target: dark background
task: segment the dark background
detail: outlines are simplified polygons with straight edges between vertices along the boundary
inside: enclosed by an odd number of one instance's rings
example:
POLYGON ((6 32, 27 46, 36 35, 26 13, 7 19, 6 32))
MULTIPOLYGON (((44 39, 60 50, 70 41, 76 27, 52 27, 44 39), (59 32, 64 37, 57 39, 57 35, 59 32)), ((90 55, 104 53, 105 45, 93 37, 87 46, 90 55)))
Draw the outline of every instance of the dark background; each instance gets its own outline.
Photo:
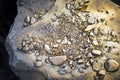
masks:
POLYGON ((16 76, 14 75, 9 66, 8 60, 9 58, 8 59, 8 54, 5 48, 5 44, 4 46, 5 43, 5 40, 8 33, 11 25, 13 24, 15 16, 17 15, 17 9, 16 0, 0 0, 0 80, 18 80, 16 76))
MULTIPOLYGON (((18 79, 11 70, 9 66, 9 62, 7 61, 9 61, 9 57, 7 52, 5 48, 5 47, 4 43, 5 45, 5 40, 8 34, 10 28, 14 21, 15 16, 16 18, 17 12, 17 8, 16 1, 18 0, 0 0, 0 80, 18 80, 18 79)), ((119 5, 120 5, 120 0, 112 0, 113 2, 119 5)))

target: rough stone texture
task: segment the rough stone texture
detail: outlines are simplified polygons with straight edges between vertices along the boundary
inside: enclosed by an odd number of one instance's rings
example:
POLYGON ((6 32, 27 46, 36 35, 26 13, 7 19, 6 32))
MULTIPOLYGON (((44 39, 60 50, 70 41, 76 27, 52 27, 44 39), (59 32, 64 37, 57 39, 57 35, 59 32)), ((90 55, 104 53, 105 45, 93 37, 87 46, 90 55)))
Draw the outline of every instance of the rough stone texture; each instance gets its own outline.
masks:
POLYGON ((105 63, 105 69, 108 71, 113 72, 119 69, 119 65, 118 62, 117 62, 114 60, 107 60, 105 63))
MULTIPOLYGON (((94 75, 94 72, 89 71, 91 70, 86 71, 89 73, 79 74, 80 73, 76 70, 75 69, 72 73, 73 76, 66 75, 62 75, 62 76, 57 73, 58 68, 48 64, 43 64, 45 65, 39 68, 34 67, 34 63, 36 60, 34 55, 32 54, 27 54, 23 51, 19 50, 20 46, 18 44, 20 44, 20 41, 26 37, 28 33, 29 34, 33 34, 34 36, 39 35, 44 36, 49 34, 44 33, 47 28, 43 28, 50 22, 52 22, 51 19, 52 18, 53 18, 55 14, 59 15, 60 14, 64 11, 66 11, 65 8, 65 4, 68 2, 64 0, 58 0, 54 3, 54 0, 53 1, 53 2, 50 2, 50 0, 45 0, 47 1, 41 0, 36 1, 32 0, 18 0, 18 14, 13 25, 12 26, 9 34, 6 40, 6 47, 10 56, 10 60, 9 61, 11 68, 18 77, 22 80, 42 80, 49 79, 53 80, 55 79, 60 80, 70 78, 76 79, 81 80, 79 79, 86 80, 93 80, 93 77, 89 78, 89 77, 94 75), (26 26, 26 27, 23 26, 25 17, 28 16, 32 16, 35 14, 39 14, 44 16, 35 23, 36 24, 26 26), (39 34, 39 32, 42 33, 44 34, 39 34), (17 47, 19 46, 19 48, 17 47)), ((119 17, 118 13, 119 13, 118 7, 112 3, 108 0, 103 0, 100 2, 97 0, 91 0, 90 6, 89 7, 91 11, 93 11, 92 13, 98 9, 102 9, 103 7, 101 4, 106 5, 104 8, 107 10, 109 10, 114 13, 114 11, 118 10, 117 14, 116 12, 117 17, 119 17), (112 4, 113 8, 111 10, 111 6, 112 4), (97 5, 99 7, 94 7, 97 5)), ((115 15, 115 21, 114 19, 113 23, 114 24, 109 24, 111 23, 110 19, 108 22, 109 26, 113 28, 113 25, 115 26, 114 30, 117 32, 119 30, 118 27, 118 23, 117 23, 118 20, 115 15)), ((119 75, 119 70, 114 76, 114 77, 108 74, 108 76, 104 79, 107 80, 114 80, 114 79, 119 77, 120 73, 119 75)), ((118 59, 120 57, 113 54, 115 56, 111 56, 110 54, 110 57, 118 59)), ((43 61, 45 59, 44 55, 43 57, 43 61)), ((106 18, 107 20, 111 15, 106 18)), ((48 29, 50 31, 51 29, 52 28, 48 29)), ((45 53, 43 52, 42 52, 43 54, 45 53)))
POLYGON ((66 61, 67 60, 67 56, 58 56, 54 57, 49 57, 50 62, 55 65, 60 65, 66 61))

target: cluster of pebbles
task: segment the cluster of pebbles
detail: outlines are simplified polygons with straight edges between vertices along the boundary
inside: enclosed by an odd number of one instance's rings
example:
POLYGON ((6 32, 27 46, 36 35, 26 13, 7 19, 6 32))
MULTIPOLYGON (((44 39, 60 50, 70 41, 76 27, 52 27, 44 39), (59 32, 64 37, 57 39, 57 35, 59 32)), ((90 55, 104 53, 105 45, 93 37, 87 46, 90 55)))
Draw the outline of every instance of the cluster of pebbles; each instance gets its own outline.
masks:
MULTIPOLYGON (((39 67, 38 68, 42 66, 44 63, 56 66, 59 66, 59 68, 57 72, 61 75, 70 74, 74 74, 75 71, 78 71, 80 73, 84 73, 90 68, 94 71, 98 72, 99 74, 104 75, 106 70, 111 72, 116 71, 119 69, 119 63, 109 57, 110 52, 114 49, 118 50, 118 46, 119 42, 118 36, 110 27, 106 26, 106 25, 103 19, 99 20, 98 21, 97 17, 91 16, 89 14, 89 10, 87 10, 87 5, 89 4, 89 0, 83 0, 76 2, 76 0, 71 0, 70 2, 66 4, 66 9, 71 13, 67 14, 63 13, 59 16, 56 15, 56 18, 50 23, 52 24, 56 23, 56 22, 60 24, 52 27, 54 30, 55 31, 47 36, 38 37, 28 35, 22 42, 21 46, 23 47, 21 49, 27 53, 30 54, 34 53, 36 55, 36 59, 35 66, 39 67), (106 29, 101 29, 98 24, 104 24, 102 25, 106 27, 106 29), (44 56, 42 55, 46 56, 46 58, 43 63, 43 61, 41 56, 44 56)), ((27 23, 30 23, 31 24, 35 22, 35 19, 32 17, 26 17, 27 21, 27 23)), ((52 26, 47 26, 50 27, 52 26)))
POLYGON ((41 19, 42 15, 43 14, 38 15, 36 14, 34 15, 30 17, 31 16, 26 16, 24 22, 24 27, 26 27, 35 23, 40 19, 41 19))

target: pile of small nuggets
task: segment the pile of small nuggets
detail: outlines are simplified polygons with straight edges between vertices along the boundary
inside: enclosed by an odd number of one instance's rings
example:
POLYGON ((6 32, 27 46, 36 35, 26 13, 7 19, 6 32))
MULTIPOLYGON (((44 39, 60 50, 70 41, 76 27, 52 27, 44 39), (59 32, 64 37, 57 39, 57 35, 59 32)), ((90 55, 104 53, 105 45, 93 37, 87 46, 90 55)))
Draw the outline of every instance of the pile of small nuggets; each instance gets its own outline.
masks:
MULTIPOLYGON (((91 16, 89 14, 89 10, 87 10, 87 5, 89 4, 89 0, 83 0, 76 2, 75 0, 71 0, 70 2, 66 4, 66 9, 69 10, 70 14, 69 15, 64 13, 63 12, 60 16, 56 16, 56 18, 52 20, 51 25, 57 22, 60 24, 56 27, 53 26, 53 27, 56 31, 54 35, 52 34, 51 33, 52 38, 49 36, 41 37, 37 37, 28 35, 21 43, 22 48, 21 49, 27 53, 30 54, 34 53, 36 55, 36 59, 35 66, 39 68, 40 67, 43 65, 41 55, 43 55, 47 56, 46 60, 44 61, 48 64, 56 66, 59 66, 59 68, 57 72, 61 75, 70 74, 75 70, 78 70, 79 73, 85 73, 89 67, 93 69, 92 70, 97 72, 102 75, 105 75, 105 69, 110 72, 117 71, 119 67, 119 65, 115 60, 111 59, 109 55, 111 51, 111 50, 116 49, 114 50, 119 50, 117 44, 118 46, 119 42, 118 35, 109 27, 106 28, 108 29, 101 29, 98 27, 95 26, 100 23, 106 25, 104 19, 98 20, 97 17, 91 16)), ((52 26, 47 26, 50 27, 52 26)))

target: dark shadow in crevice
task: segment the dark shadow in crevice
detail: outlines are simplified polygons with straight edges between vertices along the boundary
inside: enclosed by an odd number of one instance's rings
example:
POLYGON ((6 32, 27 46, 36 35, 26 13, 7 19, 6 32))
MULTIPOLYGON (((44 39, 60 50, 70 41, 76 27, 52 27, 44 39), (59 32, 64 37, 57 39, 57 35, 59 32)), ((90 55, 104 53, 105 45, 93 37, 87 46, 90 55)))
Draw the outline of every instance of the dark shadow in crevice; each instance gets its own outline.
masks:
POLYGON ((6 49, 5 48, 5 40, 9 32, 11 25, 12 25, 17 14, 17 8, 16 1, 18 0, 0 0, 0 80, 18 80, 18 79, 15 75, 11 70, 9 64, 9 56, 6 49))
POLYGON ((111 0, 111 1, 120 6, 120 0, 111 0))

